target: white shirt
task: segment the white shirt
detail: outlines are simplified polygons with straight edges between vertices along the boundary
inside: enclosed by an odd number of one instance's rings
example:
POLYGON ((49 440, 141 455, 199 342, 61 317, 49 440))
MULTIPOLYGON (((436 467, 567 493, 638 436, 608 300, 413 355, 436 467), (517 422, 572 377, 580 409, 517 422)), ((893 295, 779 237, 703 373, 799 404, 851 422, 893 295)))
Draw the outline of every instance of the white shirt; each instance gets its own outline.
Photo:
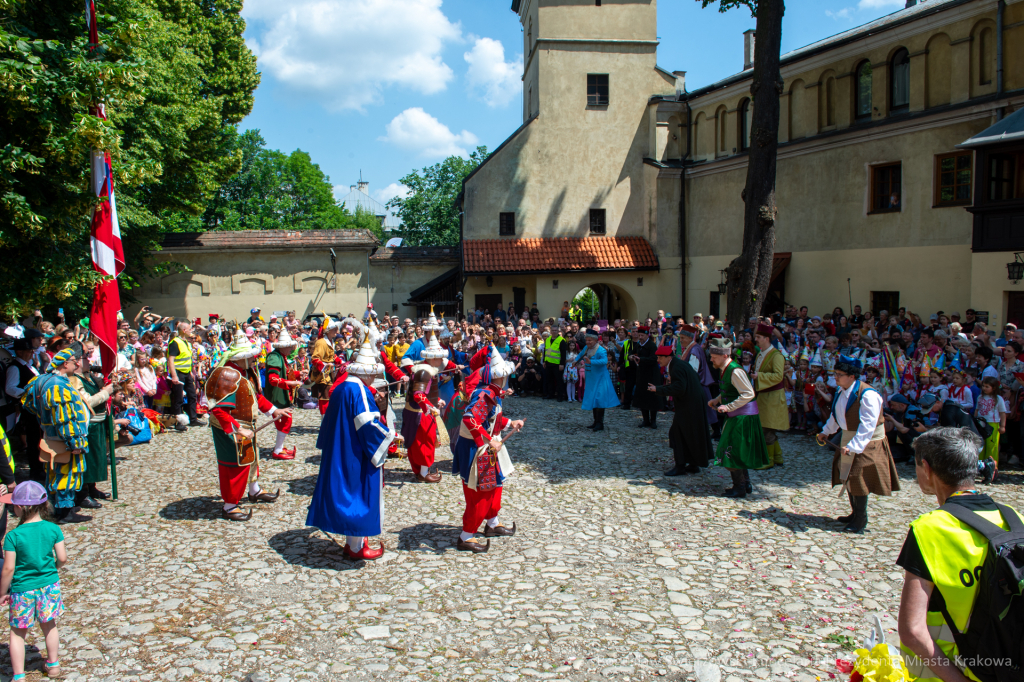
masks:
MULTIPOLYGON (((18 386, 20 375, 19 370, 12 364, 8 369, 6 378, 5 391, 8 395, 16 399, 20 399, 25 389, 18 386)), ((34 367, 20 358, 16 357, 14 362, 28 367, 31 372, 34 376, 38 376, 38 373, 34 367)))
MULTIPOLYGON (((860 419, 854 438, 848 443, 847 448, 854 453, 862 453, 871 440, 883 409, 883 400, 881 395, 873 389, 865 392, 861 398, 860 413, 860 419)), ((849 389, 842 389, 836 402, 834 411, 825 425, 823 431, 826 436, 832 435, 840 429, 847 431, 851 430, 846 423, 846 412, 847 404, 851 397, 856 398, 852 393, 858 382, 854 382, 849 389)))

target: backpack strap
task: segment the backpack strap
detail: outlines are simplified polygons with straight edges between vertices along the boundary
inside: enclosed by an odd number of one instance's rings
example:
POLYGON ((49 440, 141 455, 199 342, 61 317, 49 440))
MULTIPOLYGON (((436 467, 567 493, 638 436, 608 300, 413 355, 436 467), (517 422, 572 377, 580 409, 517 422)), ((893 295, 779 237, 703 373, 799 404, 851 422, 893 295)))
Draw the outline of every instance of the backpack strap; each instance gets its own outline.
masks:
MULTIPOLYGON (((1008 533, 1008 531, 960 505, 946 502, 939 510, 946 512, 983 535, 992 544, 996 543, 996 538, 1008 533)), ((1019 517, 1010 509, 1002 505, 996 505, 1004 518, 1011 527, 1011 531, 1014 530, 1014 520, 1017 524, 1021 523, 1019 517)))
POLYGON ((1014 533, 1024 533, 1024 522, 1019 515, 1011 508, 1003 504, 996 503, 997 508, 1001 513, 1003 518, 1009 526, 1009 532, 1014 533))

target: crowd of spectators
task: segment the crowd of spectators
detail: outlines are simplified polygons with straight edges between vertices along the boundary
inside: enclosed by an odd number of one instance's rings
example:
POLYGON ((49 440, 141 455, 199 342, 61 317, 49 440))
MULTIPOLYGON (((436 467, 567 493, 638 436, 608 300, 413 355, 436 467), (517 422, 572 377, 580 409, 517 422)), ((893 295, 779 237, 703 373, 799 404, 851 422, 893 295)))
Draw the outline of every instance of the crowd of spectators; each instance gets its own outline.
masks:
MULTIPOLYGON (((856 305, 849 315, 841 308, 811 317, 806 307, 793 307, 767 317, 777 330, 773 343, 786 356, 785 388, 794 431, 814 435, 827 420, 836 388, 832 369, 841 355, 858 360, 864 367, 863 379, 882 393, 887 403, 886 424, 897 460, 910 460, 909 446, 918 434, 941 423, 943 412, 959 408, 986 442, 986 456, 1003 466, 1022 451, 1021 395, 1024 381, 1024 332, 1008 323, 994 334, 972 312, 919 315, 905 309, 873 315, 856 305)), ((704 347, 712 334, 733 339, 737 361, 749 370, 758 351, 753 339, 756 318, 742 326, 694 313, 688 321, 661 311, 647 319, 582 320, 582 310, 566 302, 556 317, 542 318, 536 304, 522 311, 470 309, 465 315, 442 318, 446 327, 439 340, 451 353, 451 360, 468 372, 469 357, 489 342, 517 368, 510 382, 518 396, 580 402, 587 388, 579 363, 588 326, 597 330, 610 360, 609 368, 623 406, 631 404, 630 351, 649 336, 656 346, 670 346, 681 357, 691 344, 704 347)), ((260 369, 283 329, 299 342, 294 358, 303 369, 325 320, 320 317, 297 318, 295 311, 266 316, 257 308, 240 325, 213 314, 206 319, 179 320, 144 308, 131 320, 119 320, 117 369, 133 378, 125 389, 126 403, 174 418, 163 420, 162 426, 182 431, 201 422, 205 407, 201 385, 239 331, 261 349, 260 369), (183 348, 176 342, 184 338, 192 354, 190 378, 178 369, 183 348)), ((19 396, 19 363, 35 372, 45 371, 50 357, 69 345, 81 350, 87 368, 100 366, 100 350, 84 319, 70 327, 60 315, 54 324, 37 315, 3 329, 12 357, 5 366, 4 412, 15 412, 19 396)), ((368 310, 361 317, 373 316, 381 332, 381 351, 399 367, 412 344, 423 338, 426 319, 401 318, 368 310)), ((360 340, 356 326, 343 323, 334 340, 336 353, 344 362, 357 352, 360 340)), ((299 390, 299 406, 314 406, 305 388, 299 390)))

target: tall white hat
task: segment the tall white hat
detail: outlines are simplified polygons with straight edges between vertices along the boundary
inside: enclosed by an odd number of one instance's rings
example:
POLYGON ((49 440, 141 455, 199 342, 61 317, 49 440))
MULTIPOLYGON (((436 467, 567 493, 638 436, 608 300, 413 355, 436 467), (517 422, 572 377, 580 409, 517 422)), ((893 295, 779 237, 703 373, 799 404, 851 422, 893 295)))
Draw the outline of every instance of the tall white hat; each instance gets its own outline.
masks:
POLYGON ((444 325, 439 323, 434 312, 432 303, 427 322, 421 327, 425 332, 431 332, 438 333, 446 328, 444 325))
POLYGON ((449 351, 440 346, 436 332, 430 334, 429 340, 426 348, 421 353, 421 357, 424 359, 429 359, 448 358, 449 354, 449 351))
POLYGON ((492 379, 496 379, 511 376, 514 370, 514 364, 503 359, 496 348, 492 345, 490 356, 490 371, 492 379))
POLYGON ((286 329, 284 329, 279 333, 278 340, 273 343, 274 348, 294 348, 299 344, 292 338, 286 329))
POLYGON ((376 348, 374 348, 368 335, 364 335, 363 341, 357 353, 351 362, 347 366, 347 373, 356 375, 371 376, 382 374, 385 370, 384 365, 378 362, 378 353, 376 348))

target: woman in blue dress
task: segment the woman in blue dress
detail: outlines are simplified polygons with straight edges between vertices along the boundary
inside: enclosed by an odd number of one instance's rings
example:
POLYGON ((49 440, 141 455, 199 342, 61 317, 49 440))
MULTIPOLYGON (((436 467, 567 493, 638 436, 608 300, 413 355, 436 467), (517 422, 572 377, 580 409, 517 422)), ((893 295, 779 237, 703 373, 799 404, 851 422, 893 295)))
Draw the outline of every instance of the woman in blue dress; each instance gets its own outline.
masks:
POLYGON ((583 353, 582 360, 586 371, 585 388, 582 403, 582 410, 594 410, 594 423, 590 427, 594 432, 604 430, 604 413, 606 408, 614 408, 620 404, 609 376, 607 351, 599 343, 599 333, 592 329, 587 329, 585 339, 587 350, 583 353))

